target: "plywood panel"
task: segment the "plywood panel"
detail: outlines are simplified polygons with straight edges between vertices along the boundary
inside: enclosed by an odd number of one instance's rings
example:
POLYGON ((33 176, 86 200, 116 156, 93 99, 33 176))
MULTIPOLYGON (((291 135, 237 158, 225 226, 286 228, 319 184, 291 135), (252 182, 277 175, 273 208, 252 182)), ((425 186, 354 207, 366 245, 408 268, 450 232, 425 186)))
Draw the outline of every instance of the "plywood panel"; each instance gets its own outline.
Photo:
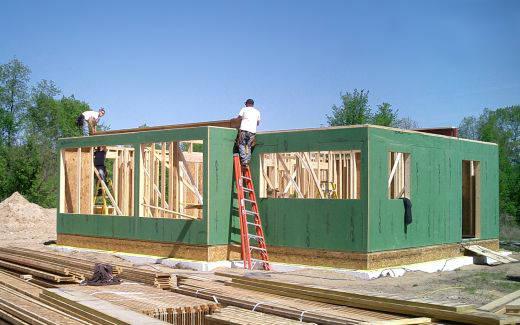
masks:
POLYGON ((80 154, 77 149, 67 149, 63 151, 64 187, 65 207, 64 211, 67 213, 84 213, 89 214, 91 213, 93 196, 92 187, 93 189, 92 148, 81 148, 80 154))

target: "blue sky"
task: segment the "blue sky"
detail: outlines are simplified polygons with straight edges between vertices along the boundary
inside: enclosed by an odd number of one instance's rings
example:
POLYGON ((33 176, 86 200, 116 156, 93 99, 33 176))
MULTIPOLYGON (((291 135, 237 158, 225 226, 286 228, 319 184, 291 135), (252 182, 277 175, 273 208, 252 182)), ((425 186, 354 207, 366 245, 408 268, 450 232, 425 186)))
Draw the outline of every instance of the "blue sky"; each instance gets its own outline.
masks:
POLYGON ((16 57, 32 68, 32 80, 53 79, 67 97, 72 94, 95 107, 103 106, 108 109, 107 122, 112 129, 134 127, 144 123, 156 125, 223 119, 235 116, 246 98, 254 98, 263 115, 262 130, 315 127, 325 124, 331 105, 339 102, 339 93, 357 88, 369 90, 371 108, 384 101, 391 103, 401 115, 413 118, 423 127, 456 126, 465 115, 478 114, 482 109, 520 104, 520 1, 206 1, 17 1, 3 0, 0 9, 0 64, 16 57))

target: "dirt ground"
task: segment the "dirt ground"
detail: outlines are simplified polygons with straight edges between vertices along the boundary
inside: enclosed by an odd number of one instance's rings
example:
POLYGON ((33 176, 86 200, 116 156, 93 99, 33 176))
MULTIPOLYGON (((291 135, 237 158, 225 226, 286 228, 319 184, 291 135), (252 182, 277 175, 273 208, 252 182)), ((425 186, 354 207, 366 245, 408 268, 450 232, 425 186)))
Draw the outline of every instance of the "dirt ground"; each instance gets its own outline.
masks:
MULTIPOLYGON (((248 272, 249 276, 276 279, 348 291, 360 291, 376 294, 397 294, 404 297, 427 299, 440 302, 453 302, 469 304, 482 305, 509 293, 520 289, 520 282, 511 281, 506 278, 507 275, 520 275, 520 262, 495 266, 475 265, 463 267, 455 271, 431 273, 417 272, 407 272, 404 276, 395 278, 387 277, 370 280, 363 280, 332 270, 321 270, 309 269, 287 272, 248 272)), ((43 243, 56 239, 56 209, 44 209, 37 205, 29 202, 16 192, 11 197, 0 203, 0 222, 2 226, 0 233, 0 246, 16 246, 44 250, 51 250, 43 243)), ((140 267, 161 272, 182 273, 188 273, 193 271, 173 269, 157 264, 135 265, 113 255, 90 252, 76 251, 62 254, 75 256, 101 262, 109 262, 140 267)), ((520 254, 515 252, 512 256, 520 260, 520 254)))
POLYGON ((47 241, 56 239, 56 209, 45 209, 36 204, 31 203, 16 191, 11 196, 0 203, 0 245, 7 245, 11 244, 22 245, 35 245, 42 244, 47 241))

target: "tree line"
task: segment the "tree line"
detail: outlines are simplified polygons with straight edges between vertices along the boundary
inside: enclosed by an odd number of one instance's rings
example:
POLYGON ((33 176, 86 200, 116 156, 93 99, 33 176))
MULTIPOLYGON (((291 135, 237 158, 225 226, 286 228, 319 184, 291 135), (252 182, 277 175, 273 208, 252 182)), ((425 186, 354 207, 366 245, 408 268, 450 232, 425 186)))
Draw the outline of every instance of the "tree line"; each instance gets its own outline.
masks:
MULTIPOLYGON (((520 105, 494 109, 484 109, 479 116, 470 116, 463 118, 459 126, 459 137, 497 143, 499 152, 499 183, 500 211, 502 219, 512 218, 516 223, 520 223, 520 105)), ((354 91, 341 94, 341 104, 332 106, 331 115, 327 115, 328 124, 332 126, 366 124, 373 124, 408 129, 418 128, 418 124, 409 117, 400 117, 397 110, 393 108, 390 104, 385 102, 377 105, 377 110, 373 113, 368 102, 369 91, 355 89, 354 91)))
POLYGON ((54 82, 49 80, 42 80, 36 83, 31 83, 31 70, 18 59, 13 59, 7 63, 0 65, 0 200, 4 199, 16 191, 20 192, 30 201, 46 207, 55 207, 57 202, 58 184, 58 156, 56 145, 59 138, 64 137, 78 136, 82 133, 75 124, 77 118, 82 112, 90 109, 89 105, 82 101, 75 99, 73 95, 64 96, 54 82))

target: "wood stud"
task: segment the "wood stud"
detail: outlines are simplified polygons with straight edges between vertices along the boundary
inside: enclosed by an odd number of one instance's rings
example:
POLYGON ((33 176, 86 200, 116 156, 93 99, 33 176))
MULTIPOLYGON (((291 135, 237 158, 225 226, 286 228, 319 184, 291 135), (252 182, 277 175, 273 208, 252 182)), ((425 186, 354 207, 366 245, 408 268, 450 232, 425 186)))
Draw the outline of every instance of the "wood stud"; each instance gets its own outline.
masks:
POLYGON ((361 154, 359 150, 345 151, 303 152, 279 153, 266 153, 261 155, 260 164, 260 189, 261 197, 286 198, 359 199, 360 178, 358 176, 360 165, 356 162, 360 160, 361 154))

